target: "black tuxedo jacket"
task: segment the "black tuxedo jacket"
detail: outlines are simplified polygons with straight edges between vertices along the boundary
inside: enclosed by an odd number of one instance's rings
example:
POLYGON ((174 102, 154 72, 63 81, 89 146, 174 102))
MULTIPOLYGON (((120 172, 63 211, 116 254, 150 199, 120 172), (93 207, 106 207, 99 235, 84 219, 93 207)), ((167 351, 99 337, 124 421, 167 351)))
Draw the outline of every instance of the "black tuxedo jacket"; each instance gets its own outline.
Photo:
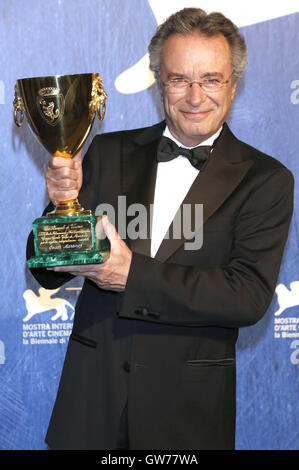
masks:
MULTIPOLYGON (((184 204, 203 204, 203 246, 196 250, 184 250, 184 238, 164 240, 155 258, 150 258, 150 239, 126 240, 134 253, 125 292, 120 294, 99 289, 93 282, 86 280, 77 303, 72 334, 70 338, 57 397, 46 439, 52 449, 115 449, 121 414, 127 402, 130 444, 132 449, 234 449, 235 417, 235 346, 239 327, 252 325, 263 316, 273 296, 292 212, 293 196, 293 178, 289 170, 276 160, 237 140, 225 124, 205 170, 199 174, 185 199, 184 204)), ((157 147, 165 122, 149 128, 104 134, 95 137, 84 159, 84 182, 79 198, 83 205, 94 210, 101 203, 111 204, 116 210, 116 220, 123 215, 117 212, 119 194, 126 197, 126 207, 138 202, 148 207, 153 203, 157 164, 156 159, 157 147)), ((44 287, 53 289, 70 279, 70 275, 37 269, 32 272, 44 287)), ((33 252, 31 236, 28 245, 28 256, 33 252)))

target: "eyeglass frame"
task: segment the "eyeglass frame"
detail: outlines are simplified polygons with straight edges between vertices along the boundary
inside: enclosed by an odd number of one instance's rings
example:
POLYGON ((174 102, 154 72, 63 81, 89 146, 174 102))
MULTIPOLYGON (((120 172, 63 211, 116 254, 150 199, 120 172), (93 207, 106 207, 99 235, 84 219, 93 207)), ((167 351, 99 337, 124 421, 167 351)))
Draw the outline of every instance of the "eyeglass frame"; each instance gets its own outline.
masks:
MULTIPOLYGON (((207 91, 202 88, 205 82, 201 82, 197 80, 192 80, 192 81, 187 79, 181 78, 181 83, 183 82, 187 83, 185 84, 187 85, 181 88, 176 88, 176 91, 172 93, 184 93, 186 92, 188 88, 192 88, 193 83, 197 83, 205 94, 214 93, 222 89, 230 80, 233 74, 234 73, 231 73, 227 80, 221 81, 219 81, 219 85, 216 89, 207 91)), ((176 82, 174 81, 178 79, 171 79, 169 80, 164 82, 160 80, 160 83, 162 83, 166 89, 170 82, 176 82)))

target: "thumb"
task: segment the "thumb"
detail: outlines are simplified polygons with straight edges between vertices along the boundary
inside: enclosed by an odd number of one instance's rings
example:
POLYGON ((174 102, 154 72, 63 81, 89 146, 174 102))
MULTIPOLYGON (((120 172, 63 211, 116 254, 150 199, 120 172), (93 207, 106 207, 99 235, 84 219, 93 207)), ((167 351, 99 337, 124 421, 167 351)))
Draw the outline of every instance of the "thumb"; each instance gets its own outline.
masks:
POLYGON ((112 242, 120 238, 118 233, 116 229, 112 223, 109 220, 107 216, 108 215, 104 215, 100 218, 100 222, 105 233, 110 242, 112 242))
POLYGON ((82 163, 82 150, 80 150, 77 154, 72 157, 72 159, 74 163, 74 168, 77 169, 79 168, 82 163))

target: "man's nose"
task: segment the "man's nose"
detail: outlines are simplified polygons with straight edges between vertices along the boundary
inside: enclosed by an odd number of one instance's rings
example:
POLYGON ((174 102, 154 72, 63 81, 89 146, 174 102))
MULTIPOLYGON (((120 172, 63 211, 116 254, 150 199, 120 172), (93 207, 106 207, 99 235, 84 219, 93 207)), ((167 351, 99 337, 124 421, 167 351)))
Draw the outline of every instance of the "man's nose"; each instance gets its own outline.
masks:
POLYGON ((190 104, 195 107, 199 105, 206 100, 207 96, 202 89, 199 83, 196 82, 192 82, 188 88, 186 94, 186 101, 190 104))

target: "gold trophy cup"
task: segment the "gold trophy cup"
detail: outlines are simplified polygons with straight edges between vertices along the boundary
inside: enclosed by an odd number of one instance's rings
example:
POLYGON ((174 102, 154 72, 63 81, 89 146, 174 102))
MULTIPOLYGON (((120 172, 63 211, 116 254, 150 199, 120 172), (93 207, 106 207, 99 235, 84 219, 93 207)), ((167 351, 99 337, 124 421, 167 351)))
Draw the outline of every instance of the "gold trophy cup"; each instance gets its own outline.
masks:
MULTIPOLYGON (((25 113, 30 127, 34 134, 51 155, 67 158, 72 158, 82 147, 90 132, 96 113, 101 121, 105 117, 105 104, 107 96, 104 90, 101 77, 95 73, 90 74, 64 75, 19 79, 15 85, 14 118, 16 125, 20 127, 23 123, 25 113)), ((97 219, 90 210, 84 209, 76 198, 75 200, 61 201, 57 204, 54 211, 33 221, 33 229, 35 256, 26 261, 29 268, 48 267, 62 265, 87 264, 101 263, 109 256, 110 244, 106 237, 101 237, 97 239, 95 229, 97 219)))

